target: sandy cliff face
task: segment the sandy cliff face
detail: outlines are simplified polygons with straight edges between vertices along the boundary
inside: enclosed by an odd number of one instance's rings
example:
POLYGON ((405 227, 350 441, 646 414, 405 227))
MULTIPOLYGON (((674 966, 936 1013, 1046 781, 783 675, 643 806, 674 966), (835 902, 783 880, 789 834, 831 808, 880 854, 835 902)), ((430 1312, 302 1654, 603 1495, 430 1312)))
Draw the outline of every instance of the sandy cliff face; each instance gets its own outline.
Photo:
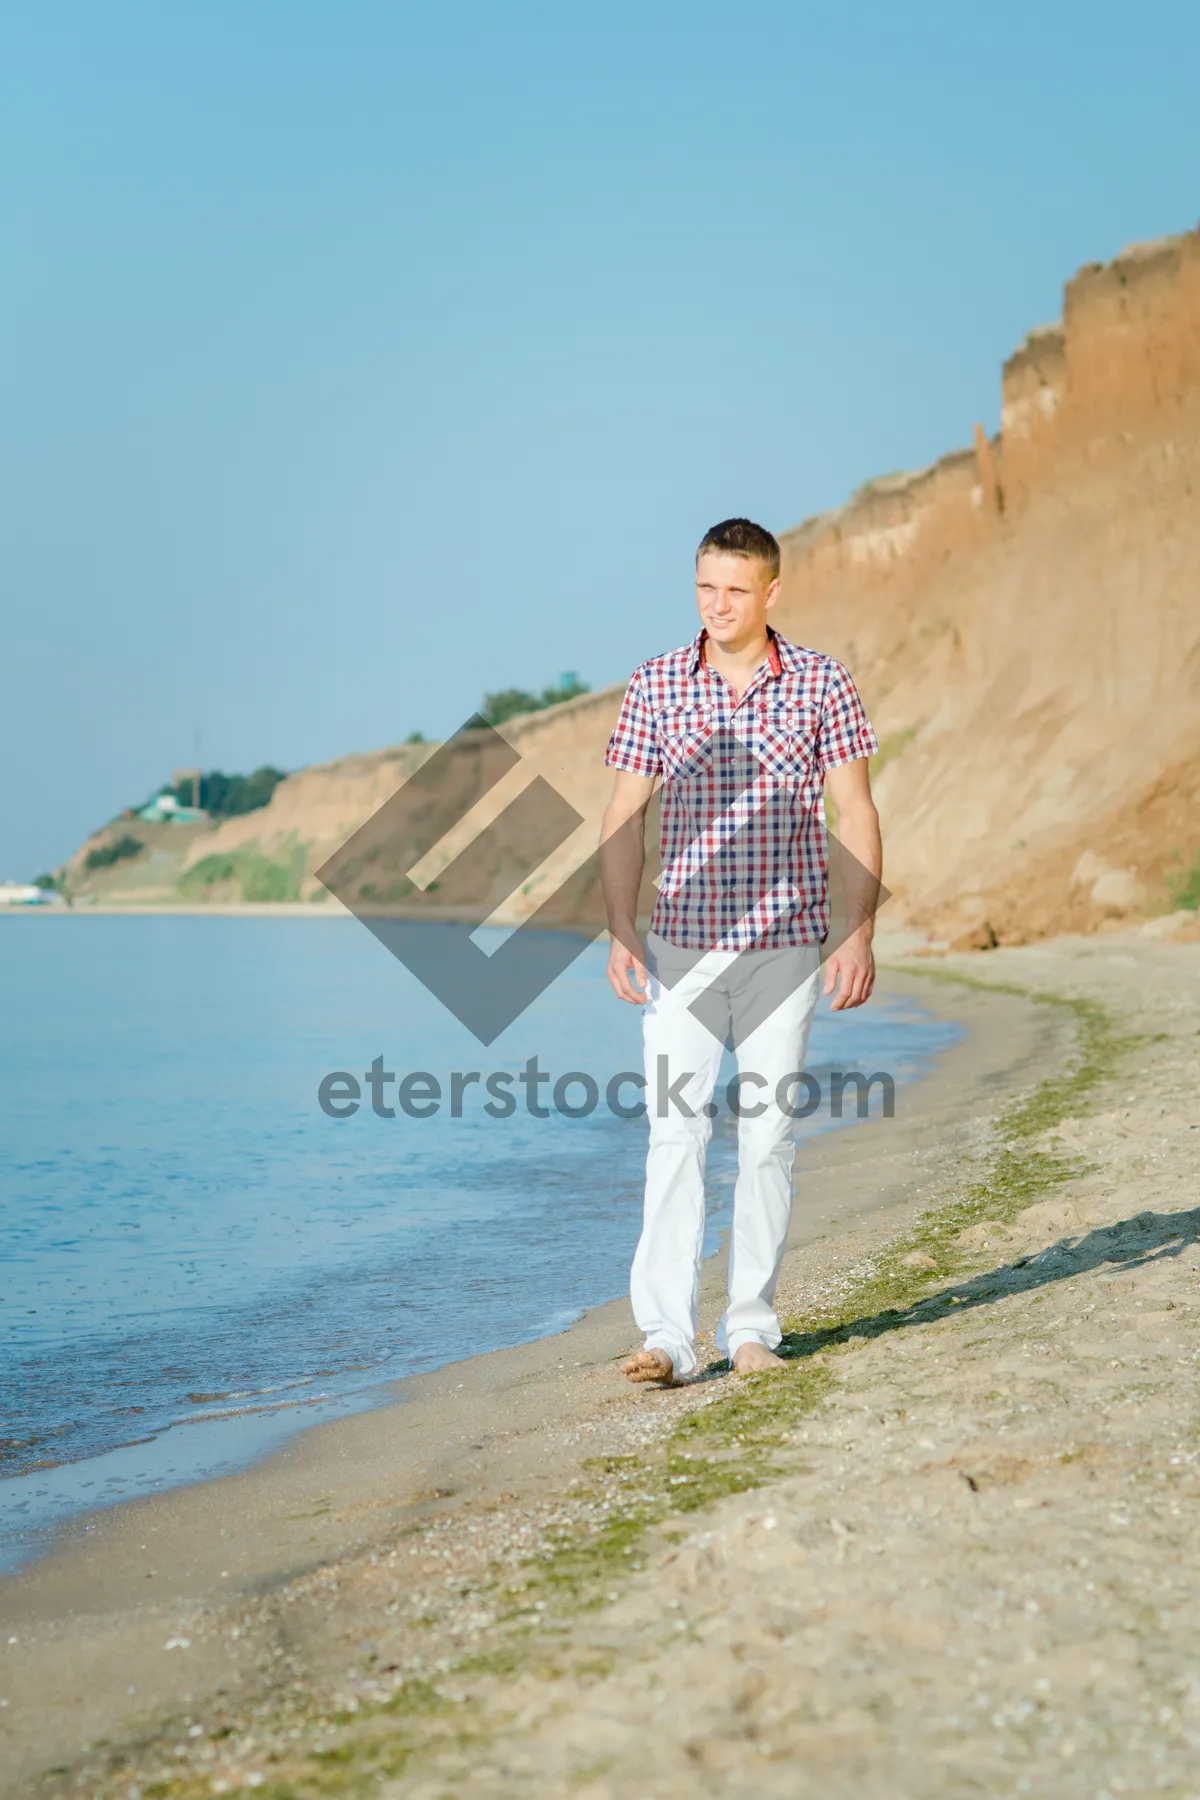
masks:
MULTIPOLYGON (((1003 368, 1002 431, 917 473, 870 483, 839 511, 810 520, 785 536, 780 626, 790 637, 842 657, 856 675, 883 742, 876 774, 897 915, 952 937, 989 923, 1004 940, 1165 907, 1168 877, 1200 848, 1200 231, 1128 250, 1110 264, 1087 266, 1067 285, 1062 323, 1032 332, 1003 368)), ((216 899, 320 895, 313 872, 401 784, 427 751, 392 749, 308 769, 284 781, 264 810, 185 837, 159 826, 144 858, 82 882, 100 895, 216 899)), ((621 697, 617 687, 505 726, 527 768, 474 814, 463 840, 537 771, 570 801, 587 821, 514 896, 504 916, 528 915, 589 852, 608 784, 601 757, 621 697)))
MULTIPOLYGON (((325 900, 329 896, 315 873, 394 795, 434 748, 401 746, 309 767, 280 782, 268 807, 207 827, 147 826, 136 820, 118 820, 88 840, 68 864, 68 884, 79 899, 115 903, 182 901, 204 903, 270 899, 325 900), (133 832, 146 845, 141 856, 95 872, 85 870, 88 851, 133 832)), ((504 736, 520 755, 520 768, 485 792, 478 749, 467 736, 457 756, 465 771, 461 784, 466 811, 461 826, 447 835, 436 863, 443 866, 540 775, 579 815, 581 824, 563 838, 555 852, 524 881, 520 846, 514 856, 520 873, 506 885, 501 878, 496 892, 512 897, 497 912, 497 920, 517 921, 535 911, 592 852, 610 781, 602 754, 617 715, 622 689, 617 686, 505 724, 504 736)), ((581 923, 595 913, 599 889, 574 896, 562 923, 581 923)), ((422 884, 439 871, 432 867, 422 870, 422 884)), ((430 894, 430 909, 438 911, 436 890, 430 894)))
POLYGON ((788 634, 839 655, 852 667, 879 728, 884 750, 877 785, 899 905, 917 920, 954 934, 989 917, 1002 937, 1076 926, 1162 902, 1172 853, 1189 860, 1200 844, 1196 799, 1200 749, 1200 232, 1129 250, 1109 265, 1087 267, 1067 286, 1062 324, 1034 332, 1004 366, 1001 434, 917 474, 870 485, 839 512, 809 521, 786 536, 781 626, 788 634))

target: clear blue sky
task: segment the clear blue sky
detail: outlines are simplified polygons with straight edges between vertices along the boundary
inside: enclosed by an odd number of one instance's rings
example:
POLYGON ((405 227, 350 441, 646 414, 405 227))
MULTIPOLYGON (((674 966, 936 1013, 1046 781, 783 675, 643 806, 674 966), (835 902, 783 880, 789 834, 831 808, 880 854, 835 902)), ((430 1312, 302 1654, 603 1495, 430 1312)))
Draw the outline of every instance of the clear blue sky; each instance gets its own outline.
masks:
POLYGON ((599 686, 691 633, 690 552, 713 518, 744 511, 779 529, 837 502, 871 474, 924 463, 997 422, 999 363, 1030 326, 1056 316, 1064 278, 1132 241, 1192 226, 1200 212, 1200 9, 1183 4, 795 4, 370 4, 363 0, 207 0, 200 6, 62 0, 5 10, 0 25, 0 593, 0 879, 53 866, 91 829, 192 759, 197 729, 206 767, 290 766, 455 727, 487 688, 543 685, 570 668, 599 686))

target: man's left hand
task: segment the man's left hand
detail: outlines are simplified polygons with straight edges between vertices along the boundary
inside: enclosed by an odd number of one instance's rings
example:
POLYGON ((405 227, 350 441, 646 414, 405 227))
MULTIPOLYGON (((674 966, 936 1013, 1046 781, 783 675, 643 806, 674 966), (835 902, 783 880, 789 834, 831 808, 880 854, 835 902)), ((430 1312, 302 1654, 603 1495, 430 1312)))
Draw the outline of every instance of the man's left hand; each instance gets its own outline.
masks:
POLYGON ((834 1012, 860 1006, 872 996, 875 978, 875 962, 870 937, 861 929, 850 935, 828 958, 825 967, 824 994, 829 995, 838 989, 829 1009, 834 1012))

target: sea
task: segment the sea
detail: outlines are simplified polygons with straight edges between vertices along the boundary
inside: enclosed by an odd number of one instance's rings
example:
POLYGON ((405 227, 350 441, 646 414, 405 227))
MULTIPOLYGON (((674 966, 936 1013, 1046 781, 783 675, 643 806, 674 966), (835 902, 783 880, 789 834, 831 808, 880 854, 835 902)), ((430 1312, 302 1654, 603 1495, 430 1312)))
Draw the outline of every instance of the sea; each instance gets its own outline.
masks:
MULTIPOLYGON (((638 1232, 646 1126, 599 1105, 585 1118, 544 1106, 554 1080, 569 1070, 592 1075, 602 1096, 613 1074, 640 1069, 640 1016, 607 988, 603 946, 593 943, 486 1049, 355 919, 140 916, 0 918, 0 988, 5 998, 0 1075, 0 1570, 42 1551, 65 1522, 123 1499, 242 1468, 310 1424, 396 1399, 397 1379, 489 1350, 549 1336, 624 1290, 638 1232), (375 1112, 365 1077, 378 1056, 389 1074, 431 1073, 448 1097, 452 1072, 478 1072, 454 1118, 448 1103, 424 1118, 396 1107, 394 1083, 381 1092, 395 1117, 375 1112), (488 1073, 520 1074, 532 1056, 552 1080, 538 1088, 547 1118, 530 1113, 519 1081, 510 1117, 486 1112, 488 1073), (356 1113, 333 1118, 319 1101, 323 1081, 340 1071, 354 1075, 363 1097, 356 1113)), ((824 1085, 831 1069, 889 1072, 897 1103, 960 1033, 909 1001, 879 1000, 854 1013, 817 1012, 808 1069, 824 1085)), ((736 1158, 735 1123, 724 1108, 713 1125, 707 1249, 716 1250, 729 1221, 736 1158)), ((840 1126, 825 1104, 796 1127, 798 1139, 853 1125, 853 1088, 840 1126)), ((578 1113, 588 1089, 576 1083, 566 1101, 578 1113)))

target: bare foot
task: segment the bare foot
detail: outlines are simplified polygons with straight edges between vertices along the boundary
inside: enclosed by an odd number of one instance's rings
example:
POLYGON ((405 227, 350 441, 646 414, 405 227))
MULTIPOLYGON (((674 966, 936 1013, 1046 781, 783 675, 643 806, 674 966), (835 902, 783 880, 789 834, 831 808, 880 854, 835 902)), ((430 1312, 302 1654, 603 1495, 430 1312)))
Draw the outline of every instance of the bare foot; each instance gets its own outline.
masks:
POLYGON ((672 1382, 674 1375, 673 1362, 667 1354, 660 1350, 643 1350, 635 1353, 621 1365, 621 1372, 632 1382, 672 1382))
POLYGON ((739 1347, 732 1359, 732 1367, 740 1376, 786 1366, 781 1358, 758 1342, 747 1342, 739 1347))

